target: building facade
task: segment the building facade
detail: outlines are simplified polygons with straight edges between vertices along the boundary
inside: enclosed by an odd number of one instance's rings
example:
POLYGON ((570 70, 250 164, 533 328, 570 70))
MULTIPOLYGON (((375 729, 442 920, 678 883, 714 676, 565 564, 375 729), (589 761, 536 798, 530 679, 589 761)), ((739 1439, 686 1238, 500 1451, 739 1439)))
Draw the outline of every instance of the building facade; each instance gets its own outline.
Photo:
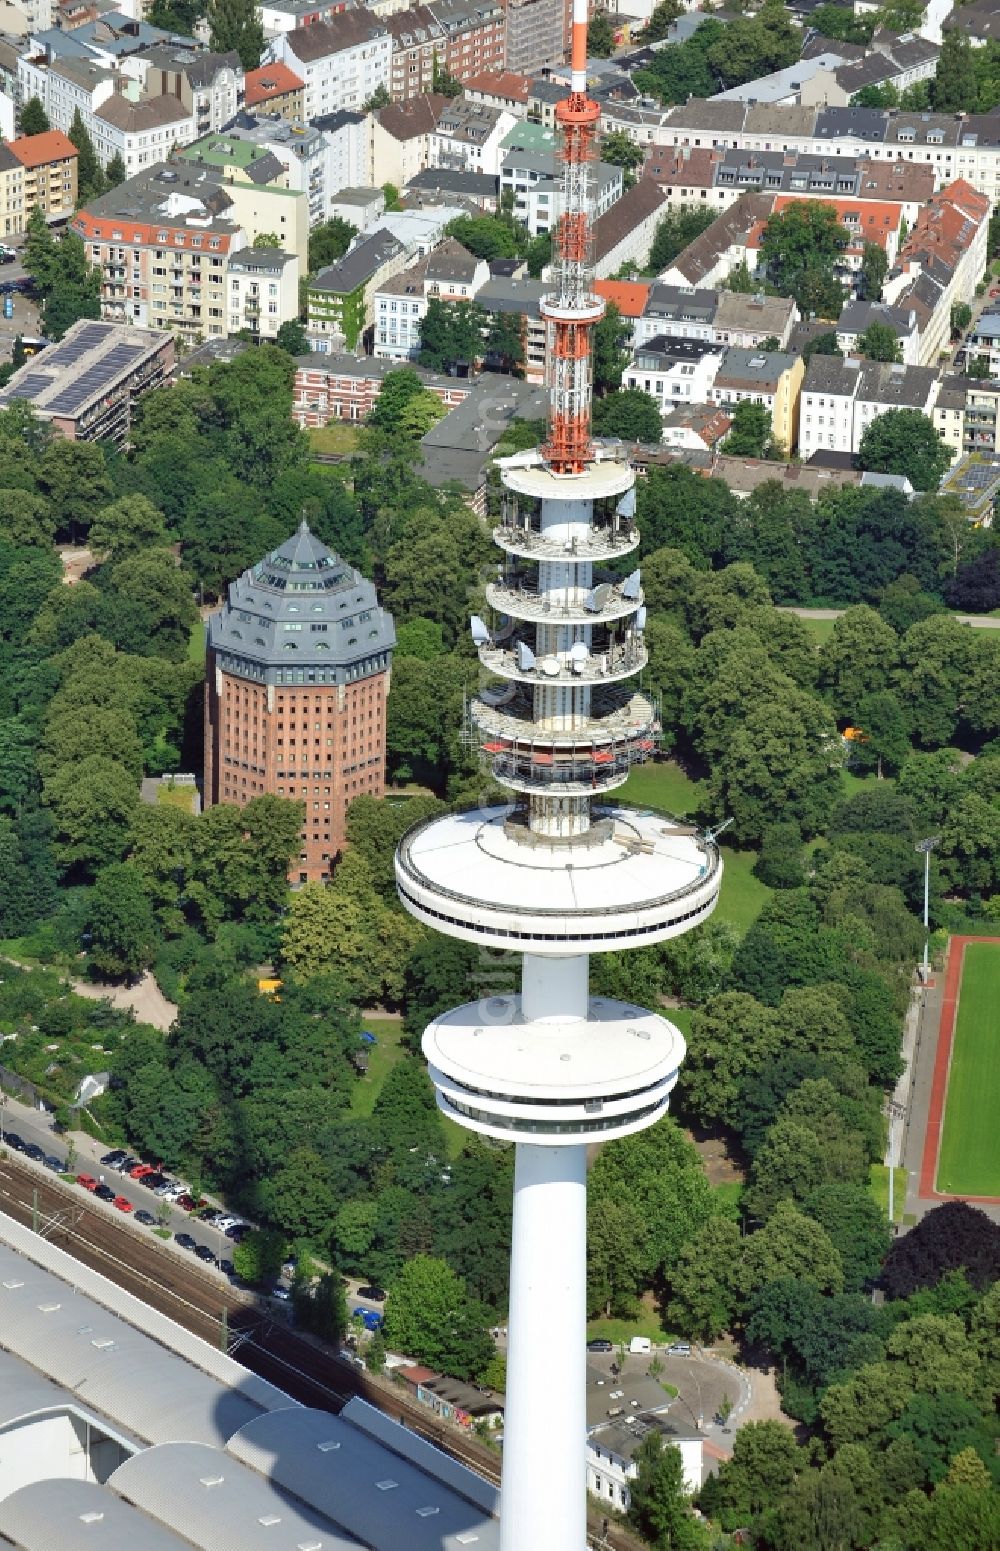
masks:
POLYGON ((408 249, 387 231, 380 229, 357 241, 342 259, 322 269, 309 281, 307 330, 311 349, 323 353, 357 349, 366 330, 373 321, 373 298, 378 286, 403 269, 408 249))
POLYGON ((297 27, 291 32, 281 33, 268 44, 266 64, 281 60, 304 84, 305 115, 309 120, 344 109, 358 111, 381 87, 389 90, 392 40, 385 24, 363 10, 342 11, 325 21, 297 27))
POLYGON ((135 408, 141 396, 168 381, 174 362, 174 338, 148 330, 82 319, 70 327, 61 341, 47 347, 42 374, 32 359, 14 374, 0 395, 0 408, 7 408, 15 398, 28 400, 37 418, 49 425, 57 435, 72 441, 109 441, 120 448, 128 442, 135 408))
POLYGON ((258 342, 274 341, 283 323, 298 317, 298 266, 295 256, 273 248, 246 247, 229 256, 227 286, 228 332, 233 335, 245 330, 258 342))
POLYGON ((206 651, 204 804, 245 803, 265 793, 298 800, 304 811, 301 851, 290 871, 293 883, 325 881, 345 841, 347 805, 358 795, 384 795, 386 706, 395 636, 392 617, 379 605, 374 586, 318 541, 304 521, 295 535, 231 584, 225 604, 209 621, 206 651))
POLYGON ((74 210, 77 193, 77 150, 61 131, 50 130, 40 134, 20 137, 0 146, 0 228, 6 236, 24 231, 32 210, 38 205, 50 221, 65 219, 74 210))

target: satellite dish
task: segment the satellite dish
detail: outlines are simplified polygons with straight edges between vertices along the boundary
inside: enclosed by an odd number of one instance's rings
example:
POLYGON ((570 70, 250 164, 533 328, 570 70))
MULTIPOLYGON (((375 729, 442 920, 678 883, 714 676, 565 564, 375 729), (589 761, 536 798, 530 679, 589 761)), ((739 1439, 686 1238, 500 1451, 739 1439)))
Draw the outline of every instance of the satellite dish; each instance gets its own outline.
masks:
POLYGON ((634 484, 629 490, 624 493, 616 508, 616 514, 621 517, 626 518, 630 518, 634 517, 636 508, 636 494, 634 484))
POLYGON ((543 659, 540 665, 541 670, 547 677, 554 677, 560 675, 562 671, 562 665, 556 657, 550 656, 543 659))
POLYGON ((534 669, 536 665, 536 661, 535 654, 525 642, 519 641, 517 645, 517 665, 520 670, 527 671, 534 669))
POLYGON ((490 633, 481 617, 473 614, 470 621, 472 639, 477 646, 489 645, 491 639, 490 633))
POLYGON ((571 647, 569 653, 570 660, 573 664, 584 663, 587 659, 589 655, 589 650, 587 644, 583 641, 577 641, 571 647))
POLYGON ((634 600, 640 595, 641 585, 641 574, 639 569, 636 569, 626 577, 622 587, 623 597, 634 600))
POLYGON ((609 601, 612 591, 612 586, 608 583, 602 583, 593 589, 584 600, 586 609, 592 612, 602 612, 609 601))
POLYGON ((646 622, 647 612, 646 607, 644 605, 638 609, 634 619, 634 629, 638 632, 644 631, 646 622))

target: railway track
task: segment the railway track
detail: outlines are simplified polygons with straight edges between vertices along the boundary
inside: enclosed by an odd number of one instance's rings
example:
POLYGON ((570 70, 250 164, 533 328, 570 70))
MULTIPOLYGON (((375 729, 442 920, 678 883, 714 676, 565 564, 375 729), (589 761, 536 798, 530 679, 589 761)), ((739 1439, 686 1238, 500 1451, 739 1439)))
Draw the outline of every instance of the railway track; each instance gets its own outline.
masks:
MULTIPOLYGON (((35 1226, 49 1241, 196 1335, 219 1348, 228 1334, 228 1348, 241 1364, 303 1404, 337 1412, 353 1396, 358 1395, 497 1487, 500 1483, 500 1457, 482 1443, 438 1422, 429 1411, 386 1381, 381 1382, 342 1359, 322 1343, 285 1327, 255 1300, 178 1255, 153 1234, 139 1235, 126 1218, 119 1222, 95 1206, 81 1190, 30 1168, 11 1156, 0 1164, 0 1208, 25 1226, 35 1226)), ((596 1508, 587 1513, 591 1543, 615 1551, 645 1551, 641 1542, 614 1525, 603 1535, 603 1515, 596 1508)))

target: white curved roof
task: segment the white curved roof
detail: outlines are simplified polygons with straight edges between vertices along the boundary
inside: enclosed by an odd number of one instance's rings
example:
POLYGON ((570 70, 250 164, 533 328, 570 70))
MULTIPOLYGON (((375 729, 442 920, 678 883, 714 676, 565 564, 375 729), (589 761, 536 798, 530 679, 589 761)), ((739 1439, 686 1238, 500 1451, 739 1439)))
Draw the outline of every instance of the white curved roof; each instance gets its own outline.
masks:
POLYGON ((97 1409, 148 1443, 184 1438, 209 1443, 222 1442, 263 1410, 255 1377, 247 1372, 245 1382, 224 1386, 147 1335, 7 1247, 0 1244, 0 1345, 70 1392, 79 1402, 97 1409))
POLYGON ((381 1551, 459 1551, 470 1542, 459 1537, 476 1536, 477 1551, 493 1551, 499 1544, 499 1522, 397 1453, 389 1456, 384 1446, 349 1423, 321 1411, 301 1407, 291 1411, 260 1416, 229 1441, 226 1452, 242 1460, 288 1492, 315 1505, 364 1543, 381 1551))
POLYGON ((63 1409, 72 1404, 73 1397, 40 1375, 36 1374, 15 1357, 0 1349, 0 1433, 9 1426, 46 1412, 63 1409))
MULTIPOLYGON (((358 1551, 358 1541, 340 1531, 314 1507, 292 1502, 270 1481, 220 1450, 199 1443, 169 1443, 150 1448, 132 1457, 111 1474, 108 1483, 112 1489, 161 1523, 167 1523, 200 1551, 358 1551)), ((395 1540, 401 1551, 410 1551, 403 1541, 395 1540)))
POLYGON ((0 1534, 22 1551, 78 1551, 85 1545, 88 1551, 185 1551, 187 1543, 171 1531, 155 1523, 106 1489, 94 1483, 67 1479, 47 1479, 24 1486, 0 1501, 0 1534))

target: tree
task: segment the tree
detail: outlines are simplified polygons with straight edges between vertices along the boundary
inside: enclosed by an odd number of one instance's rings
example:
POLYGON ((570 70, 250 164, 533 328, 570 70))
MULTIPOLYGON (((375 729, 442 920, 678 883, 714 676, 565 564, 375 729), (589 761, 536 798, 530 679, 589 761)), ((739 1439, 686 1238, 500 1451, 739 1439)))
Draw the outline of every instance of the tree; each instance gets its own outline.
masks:
POLYGON ((875 767, 879 780, 885 773, 896 774, 911 751, 909 723, 896 696, 890 690, 866 695, 857 703, 858 724, 865 736, 865 741, 854 745, 854 764, 862 769, 875 767))
POLYGON ((881 1280, 889 1297, 905 1299, 921 1288, 935 1287, 947 1272, 961 1267, 973 1286, 983 1289, 1000 1278, 1000 1226, 990 1220, 984 1212, 964 1202, 954 1201, 935 1208, 924 1216, 916 1227, 892 1243, 881 1280))
MULTIPOLYGON (((881 298, 882 287, 888 268, 888 258, 885 250, 881 244, 876 242, 866 242, 863 247, 860 273, 865 299, 876 301, 881 298)), ((884 357, 870 355, 869 359, 895 359, 895 357, 884 357)))
POLYGON ((22 108, 20 115, 20 133, 24 136, 33 136, 47 131, 51 128, 49 119, 40 100, 37 96, 31 96, 22 108))
POLYGON ((45 800, 50 807, 56 831, 55 848, 57 858, 64 867, 80 866, 86 870, 96 870, 122 858, 126 849, 130 826, 138 799, 138 792, 129 774, 105 753, 93 753, 77 765, 66 765, 59 769, 45 786, 45 800))
POLYGON ((800 827, 795 822, 778 822, 765 830, 762 836, 760 850, 753 873, 770 888, 798 888, 805 882, 803 862, 803 841, 800 827))
POLYGON ((136 494, 123 497, 99 511, 90 527, 88 542, 94 553, 115 563, 129 553, 164 545, 167 539, 163 516, 143 494, 136 494))
POLYGON ((826 355, 842 357, 843 353, 837 343, 837 334, 833 331, 828 331, 815 336, 805 345, 802 352, 803 359, 807 365, 813 354, 826 355))
POLYGON ((716 212, 699 206, 683 206, 663 217, 658 224, 651 248, 648 264, 648 271, 654 274, 667 269, 678 255, 716 220, 716 212))
POLYGON ((491 316, 486 335, 485 348, 487 355, 499 364, 501 370, 520 375, 519 369, 524 363, 523 325, 519 314, 497 311, 491 316))
POLYGON ((315 274, 319 270, 335 262, 344 256, 357 232, 357 228, 342 218, 334 217, 315 227, 309 234, 308 251, 308 266, 310 274, 315 274))
POLYGON ((645 1226, 644 1255, 647 1280, 667 1273, 683 1246, 712 1213, 711 1194, 695 1150, 671 1118, 666 1118, 641 1134, 619 1140, 604 1149, 590 1172, 590 1196, 596 1210, 607 1201, 619 1203, 627 1199, 645 1226))
POLYGON ((952 459, 952 449, 942 441, 931 420, 917 409, 888 410, 870 422, 861 439, 858 457, 859 466, 868 471, 905 475, 917 491, 935 490, 952 459))
POLYGON ((275 340, 276 345, 294 357, 309 354, 309 347, 304 325, 299 318, 285 320, 279 327, 275 340))
POLYGON ((478 258, 487 260, 516 257, 519 249, 518 235, 510 223, 499 216, 464 216, 454 219, 445 229, 445 235, 453 237, 478 258))
POLYGON ((849 241, 848 232, 840 224, 834 207, 817 201, 796 201, 783 212, 770 217, 763 233, 761 255, 768 277, 781 294, 794 297, 802 314, 839 318, 844 288, 834 276, 834 269, 849 241))
POLYGON ((945 31, 931 91, 935 111, 946 113, 962 113, 975 112, 978 107, 979 87, 971 43, 968 36, 957 26, 945 31))
POLYGON ((868 359, 874 361, 898 363, 902 362, 902 350, 896 331, 888 325, 874 322, 858 337, 858 351, 868 359))
POLYGON ((127 170, 120 152, 116 151, 105 168, 105 179, 108 189, 112 189, 121 185, 127 179, 127 170))
POLYGON ((589 56, 600 58, 609 58, 615 47, 614 29, 606 10, 596 10, 590 20, 587 33, 587 51, 589 56))
POLYGON ((407 1262, 388 1291, 385 1316, 385 1337, 394 1350, 402 1350, 441 1372, 465 1379, 480 1376, 489 1363, 494 1351, 485 1308, 469 1297, 464 1283, 443 1260, 420 1253, 407 1262))
POLYGON ((208 0, 207 19, 210 30, 210 46, 215 53, 238 52, 244 69, 249 71, 258 68, 264 46, 264 32, 253 0, 208 0))
POLYGON ((837 1293, 843 1288, 843 1268, 841 1258, 825 1230, 809 1218, 789 1200, 778 1201, 766 1224, 743 1241, 743 1251, 738 1273, 738 1286, 745 1297, 776 1281, 791 1278, 815 1286, 820 1292, 837 1293))
POLYGON ((771 434, 771 418, 766 406, 742 399, 735 407, 732 417, 732 425, 725 442, 725 453, 736 457, 759 458, 767 457, 773 445, 771 434))
POLYGON ((474 365, 483 353, 483 329, 486 319, 482 309, 475 303, 449 303, 432 296, 420 325, 420 349, 418 359, 421 366, 445 373, 458 363, 474 365))
MULTIPOLYGON (((636 169, 642 166, 645 152, 623 131, 614 130, 604 135, 601 142, 600 155, 603 162, 622 167, 624 176, 623 182, 626 190, 635 183, 636 169)), ((677 0, 664 0, 664 3, 675 4, 677 0)))
POLYGON ((588 1209, 587 1244, 587 1302, 590 1313, 627 1317, 635 1311, 637 1296, 646 1278, 647 1268, 644 1261, 645 1229, 641 1218, 628 1201, 617 1202, 607 1199, 593 1202, 588 1209))
POLYGON ((863 604, 848 609, 836 619, 830 635, 820 648, 820 683, 839 716, 856 722, 859 704, 868 696, 884 692, 889 686, 898 660, 899 640, 894 630, 872 609, 863 604))
POLYGON ((235 1271, 242 1281, 254 1286, 272 1281, 279 1272, 284 1258, 286 1241, 285 1236, 277 1232, 254 1229, 233 1247, 232 1256, 235 1271))
POLYGON ((671 1294, 666 1310, 667 1318, 688 1336, 701 1342, 710 1343, 731 1328, 743 1302, 739 1287, 740 1233, 738 1223, 721 1216, 713 1216, 707 1220, 683 1248, 676 1264, 669 1272, 671 1294))
POLYGON ((440 64, 435 53, 432 64, 432 91, 450 98, 454 98, 462 95, 463 89, 462 81, 440 64))
POLYGON ((951 326, 951 336, 953 340, 959 337, 970 326, 972 319, 972 310, 968 303, 958 302, 952 306, 950 318, 951 326))
POLYGON ((531 239, 526 246, 524 255, 529 275, 534 279, 540 278, 545 267, 551 262, 552 252, 552 240, 551 233, 546 231, 531 239))
POLYGON ((84 124, 79 108, 76 108, 67 137, 77 149, 78 200, 82 206, 106 190, 106 180, 90 136, 84 124))
POLYGON ((708 1532, 691 1513, 690 1500, 685 1487, 682 1457, 678 1448, 666 1442, 660 1430, 650 1430, 632 1456, 638 1471, 630 1486, 629 1520, 652 1545, 664 1551, 708 1551, 708 1532))
POLYGON ((604 397, 596 400, 593 407, 594 431, 601 436, 617 437, 626 442, 638 442, 658 445, 662 436, 662 421, 658 404, 650 395, 638 389, 630 388, 609 393, 604 397))
POLYGON ((774 1503, 782 1499, 806 1463, 806 1456, 787 1426, 777 1421, 749 1422, 738 1430, 734 1439, 732 1455, 728 1460, 723 1460, 716 1475, 708 1477, 699 1498, 705 1511, 721 1518, 724 1528, 733 1529, 746 1525, 774 1503))
POLYGON ((683 10, 680 0, 660 0, 651 13, 644 32, 644 37, 647 42, 659 41, 667 37, 671 27, 683 10))
POLYGON ((134 979, 152 963, 155 950, 155 932, 152 911, 144 890, 142 877, 133 865, 126 863, 107 866, 98 875, 88 901, 91 963, 101 975, 115 979, 134 979))
POLYGON ((687 1056, 682 1066, 679 1087, 684 1112, 707 1125, 718 1122, 735 1127, 739 1117, 743 1087, 748 1075, 757 1072, 778 1046, 771 1011, 745 992, 725 991, 692 1013, 687 1056))
POLYGON ((839 747, 834 720, 818 698, 792 686, 749 707, 744 723, 735 729, 712 772, 711 793, 718 810, 732 815, 738 836, 744 841, 757 842, 778 814, 799 823, 805 835, 821 832, 839 783, 839 747))

